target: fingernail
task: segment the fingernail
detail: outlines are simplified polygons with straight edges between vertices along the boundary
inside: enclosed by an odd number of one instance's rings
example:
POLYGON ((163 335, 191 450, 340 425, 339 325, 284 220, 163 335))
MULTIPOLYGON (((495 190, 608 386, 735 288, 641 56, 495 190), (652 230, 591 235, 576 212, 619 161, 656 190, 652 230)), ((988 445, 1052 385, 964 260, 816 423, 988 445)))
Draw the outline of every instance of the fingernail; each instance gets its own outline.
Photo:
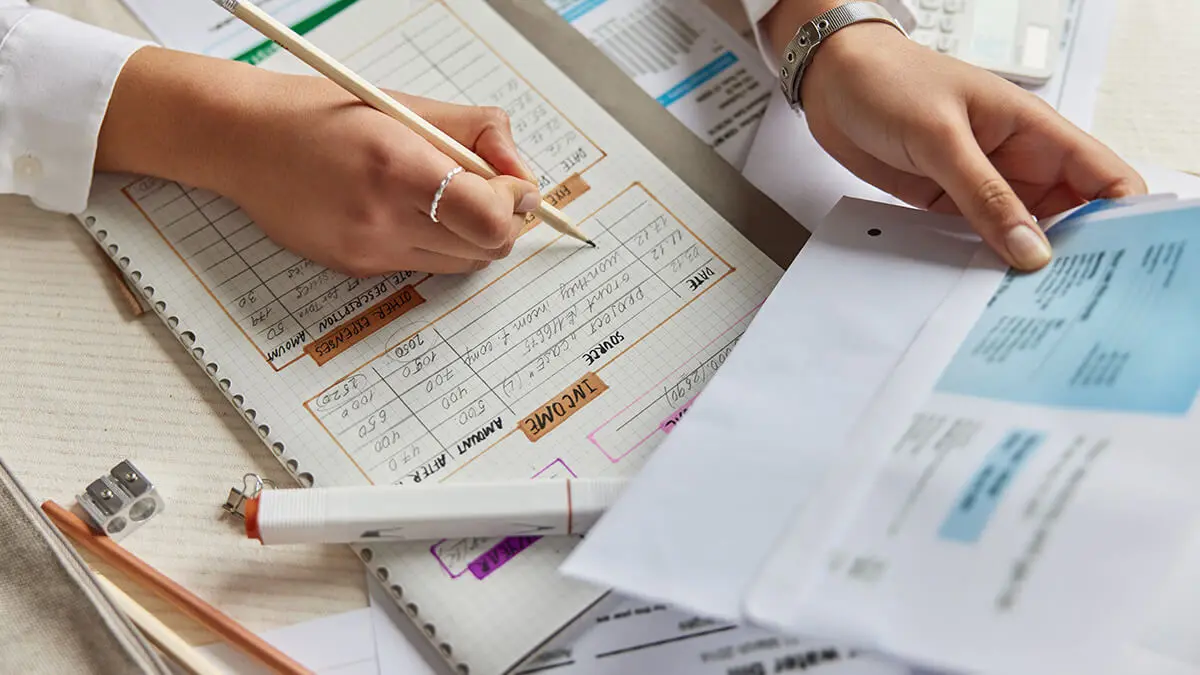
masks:
POLYGON ((1047 242, 1041 234, 1033 230, 1032 226, 1022 225, 1011 229, 1006 235, 1005 243, 1010 254, 1017 266, 1023 269, 1037 269, 1048 263, 1051 257, 1051 251, 1047 242))
POLYGON ((516 207, 516 213, 523 214, 534 211, 537 207, 540 201, 540 195, 534 191, 524 193, 516 207))

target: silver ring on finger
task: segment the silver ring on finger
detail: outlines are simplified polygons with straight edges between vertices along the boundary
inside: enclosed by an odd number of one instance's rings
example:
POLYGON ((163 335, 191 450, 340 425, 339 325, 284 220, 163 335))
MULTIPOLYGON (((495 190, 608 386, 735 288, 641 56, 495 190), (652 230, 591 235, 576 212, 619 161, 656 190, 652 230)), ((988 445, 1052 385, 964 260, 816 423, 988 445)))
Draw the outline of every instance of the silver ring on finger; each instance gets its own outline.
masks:
POLYGON ((430 217, 433 222, 438 223, 437 212, 439 203, 445 191, 452 180, 457 174, 463 171, 462 166, 456 166, 449 171, 441 181, 433 197, 430 209, 430 217))

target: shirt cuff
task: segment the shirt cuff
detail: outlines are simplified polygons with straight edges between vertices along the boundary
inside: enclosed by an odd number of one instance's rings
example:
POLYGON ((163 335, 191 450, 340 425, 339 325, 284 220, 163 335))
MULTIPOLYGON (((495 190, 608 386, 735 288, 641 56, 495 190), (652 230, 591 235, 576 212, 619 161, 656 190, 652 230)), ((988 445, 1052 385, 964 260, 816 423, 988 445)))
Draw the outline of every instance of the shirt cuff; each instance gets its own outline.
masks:
MULTIPOLYGON (((762 23, 763 19, 780 0, 742 0, 753 30, 758 48, 763 59, 772 72, 778 74, 781 65, 779 55, 775 53, 768 39, 762 23)), ((916 18, 912 11, 903 0, 875 0, 887 10, 909 34, 916 27, 916 18)))
POLYGON ((149 42, 116 34, 46 10, 28 10, 13 21, 9 32, 0 44, 0 192, 27 195, 41 208, 68 213, 81 213, 86 207, 92 179, 98 136, 117 77, 130 55, 149 42))

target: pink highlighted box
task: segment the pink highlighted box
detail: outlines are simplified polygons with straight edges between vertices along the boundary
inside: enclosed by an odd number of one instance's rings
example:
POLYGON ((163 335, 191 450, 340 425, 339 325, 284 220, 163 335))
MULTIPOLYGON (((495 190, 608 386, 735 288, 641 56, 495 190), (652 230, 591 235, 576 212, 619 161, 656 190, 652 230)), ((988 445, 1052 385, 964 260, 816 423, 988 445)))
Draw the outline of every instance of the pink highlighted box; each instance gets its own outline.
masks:
POLYGON ((598 437, 601 432, 618 421, 631 410, 642 410, 657 399, 664 384, 689 372, 695 367, 693 360, 754 315, 762 305, 760 303, 712 339, 654 385, 588 434, 587 438, 594 445, 613 463, 617 463, 652 439, 659 432, 667 432, 663 425, 674 417, 682 415, 698 395, 694 396, 657 426, 652 429, 628 448, 606 447, 598 437))
POLYGON ((670 433, 673 428, 679 422, 699 395, 690 399, 659 424, 658 429, 666 433, 670 433))

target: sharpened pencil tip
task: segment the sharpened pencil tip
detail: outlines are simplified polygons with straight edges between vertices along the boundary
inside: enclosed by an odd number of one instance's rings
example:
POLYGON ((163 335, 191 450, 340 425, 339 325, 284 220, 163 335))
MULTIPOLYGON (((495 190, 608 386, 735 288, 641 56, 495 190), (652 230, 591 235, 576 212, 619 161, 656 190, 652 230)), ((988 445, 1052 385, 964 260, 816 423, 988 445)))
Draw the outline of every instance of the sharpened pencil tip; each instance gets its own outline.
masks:
POLYGON ((587 240, 586 243, 593 248, 597 248, 597 245, 591 240, 587 240))

